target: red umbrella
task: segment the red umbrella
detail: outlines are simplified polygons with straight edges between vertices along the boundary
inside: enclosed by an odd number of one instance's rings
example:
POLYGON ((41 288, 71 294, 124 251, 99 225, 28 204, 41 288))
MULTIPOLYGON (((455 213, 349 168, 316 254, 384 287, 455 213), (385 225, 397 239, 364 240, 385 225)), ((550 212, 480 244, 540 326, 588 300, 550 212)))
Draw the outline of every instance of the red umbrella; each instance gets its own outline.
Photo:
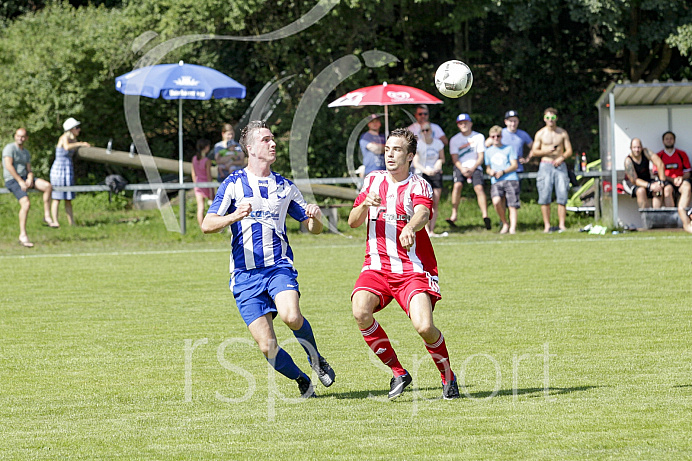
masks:
POLYGON ((367 87, 352 91, 334 101, 327 106, 330 107, 355 106, 364 106, 371 105, 384 106, 385 110, 385 135, 388 135, 388 109, 388 105, 414 104, 441 104, 443 101, 422 90, 413 87, 393 84, 389 85, 385 82, 381 85, 367 87))

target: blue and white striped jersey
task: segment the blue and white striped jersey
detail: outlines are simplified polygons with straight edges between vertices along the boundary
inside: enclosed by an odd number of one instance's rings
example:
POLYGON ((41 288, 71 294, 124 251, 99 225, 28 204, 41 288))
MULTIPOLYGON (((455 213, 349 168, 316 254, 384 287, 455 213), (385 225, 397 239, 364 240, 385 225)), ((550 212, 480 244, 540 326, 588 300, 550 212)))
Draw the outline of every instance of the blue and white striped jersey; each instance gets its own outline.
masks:
POLYGON ((252 212, 243 219, 231 225, 232 237, 230 263, 231 274, 241 271, 280 265, 293 266, 293 254, 288 241, 285 222, 287 214, 300 222, 308 219, 305 209, 307 205, 301 193, 295 184, 273 171, 268 177, 258 177, 244 169, 232 173, 222 183, 208 212, 223 216, 234 212, 240 203, 252 203, 252 212))

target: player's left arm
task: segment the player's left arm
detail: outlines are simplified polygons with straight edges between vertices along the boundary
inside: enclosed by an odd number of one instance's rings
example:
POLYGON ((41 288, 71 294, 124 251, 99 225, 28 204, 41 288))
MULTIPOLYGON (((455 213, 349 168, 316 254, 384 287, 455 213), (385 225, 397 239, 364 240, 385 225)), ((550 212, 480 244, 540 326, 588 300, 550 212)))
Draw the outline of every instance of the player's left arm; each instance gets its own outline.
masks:
POLYGON ((323 228, 323 224, 321 220, 322 214, 320 209, 318 205, 314 204, 308 204, 305 208, 305 214, 309 217, 302 222, 310 233, 314 234, 318 234, 322 232, 323 228))
POLYGON ((414 213, 410 220, 402 229, 399 238, 401 244, 407 251, 411 248, 415 242, 416 233, 425 227, 429 220, 430 216, 430 209, 425 205, 419 204, 414 207, 414 213))

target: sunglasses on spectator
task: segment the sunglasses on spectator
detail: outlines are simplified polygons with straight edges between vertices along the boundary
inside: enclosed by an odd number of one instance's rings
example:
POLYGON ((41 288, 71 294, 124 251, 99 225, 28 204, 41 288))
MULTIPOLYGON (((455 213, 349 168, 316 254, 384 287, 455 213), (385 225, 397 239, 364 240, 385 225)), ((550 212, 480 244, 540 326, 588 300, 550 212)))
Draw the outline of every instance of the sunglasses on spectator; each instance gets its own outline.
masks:
POLYGON ((557 118, 557 116, 555 115, 545 115, 544 118, 546 120, 556 120, 557 118))
POLYGON ((429 129, 423 129, 420 131, 425 132, 429 132, 432 130, 428 128, 429 129))
POLYGON ((418 112, 417 116, 418 115, 427 115, 430 113, 426 112, 418 112))
POLYGON ((501 135, 491 135, 488 137, 493 138, 501 138, 501 135))

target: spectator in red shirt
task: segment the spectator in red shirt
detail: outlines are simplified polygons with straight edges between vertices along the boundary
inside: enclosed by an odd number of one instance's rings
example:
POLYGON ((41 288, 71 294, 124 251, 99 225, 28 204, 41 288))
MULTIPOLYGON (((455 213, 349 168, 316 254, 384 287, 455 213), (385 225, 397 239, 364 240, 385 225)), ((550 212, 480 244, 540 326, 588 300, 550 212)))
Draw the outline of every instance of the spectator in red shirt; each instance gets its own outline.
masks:
POLYGON ((686 152, 675 148, 676 137, 672 131, 666 131, 662 137, 664 148, 657 154, 661 159, 665 165, 664 200, 665 207, 675 207, 675 196, 679 197, 678 205, 685 208, 689 205, 692 185, 689 180, 692 169, 690 165, 690 161, 686 152))

